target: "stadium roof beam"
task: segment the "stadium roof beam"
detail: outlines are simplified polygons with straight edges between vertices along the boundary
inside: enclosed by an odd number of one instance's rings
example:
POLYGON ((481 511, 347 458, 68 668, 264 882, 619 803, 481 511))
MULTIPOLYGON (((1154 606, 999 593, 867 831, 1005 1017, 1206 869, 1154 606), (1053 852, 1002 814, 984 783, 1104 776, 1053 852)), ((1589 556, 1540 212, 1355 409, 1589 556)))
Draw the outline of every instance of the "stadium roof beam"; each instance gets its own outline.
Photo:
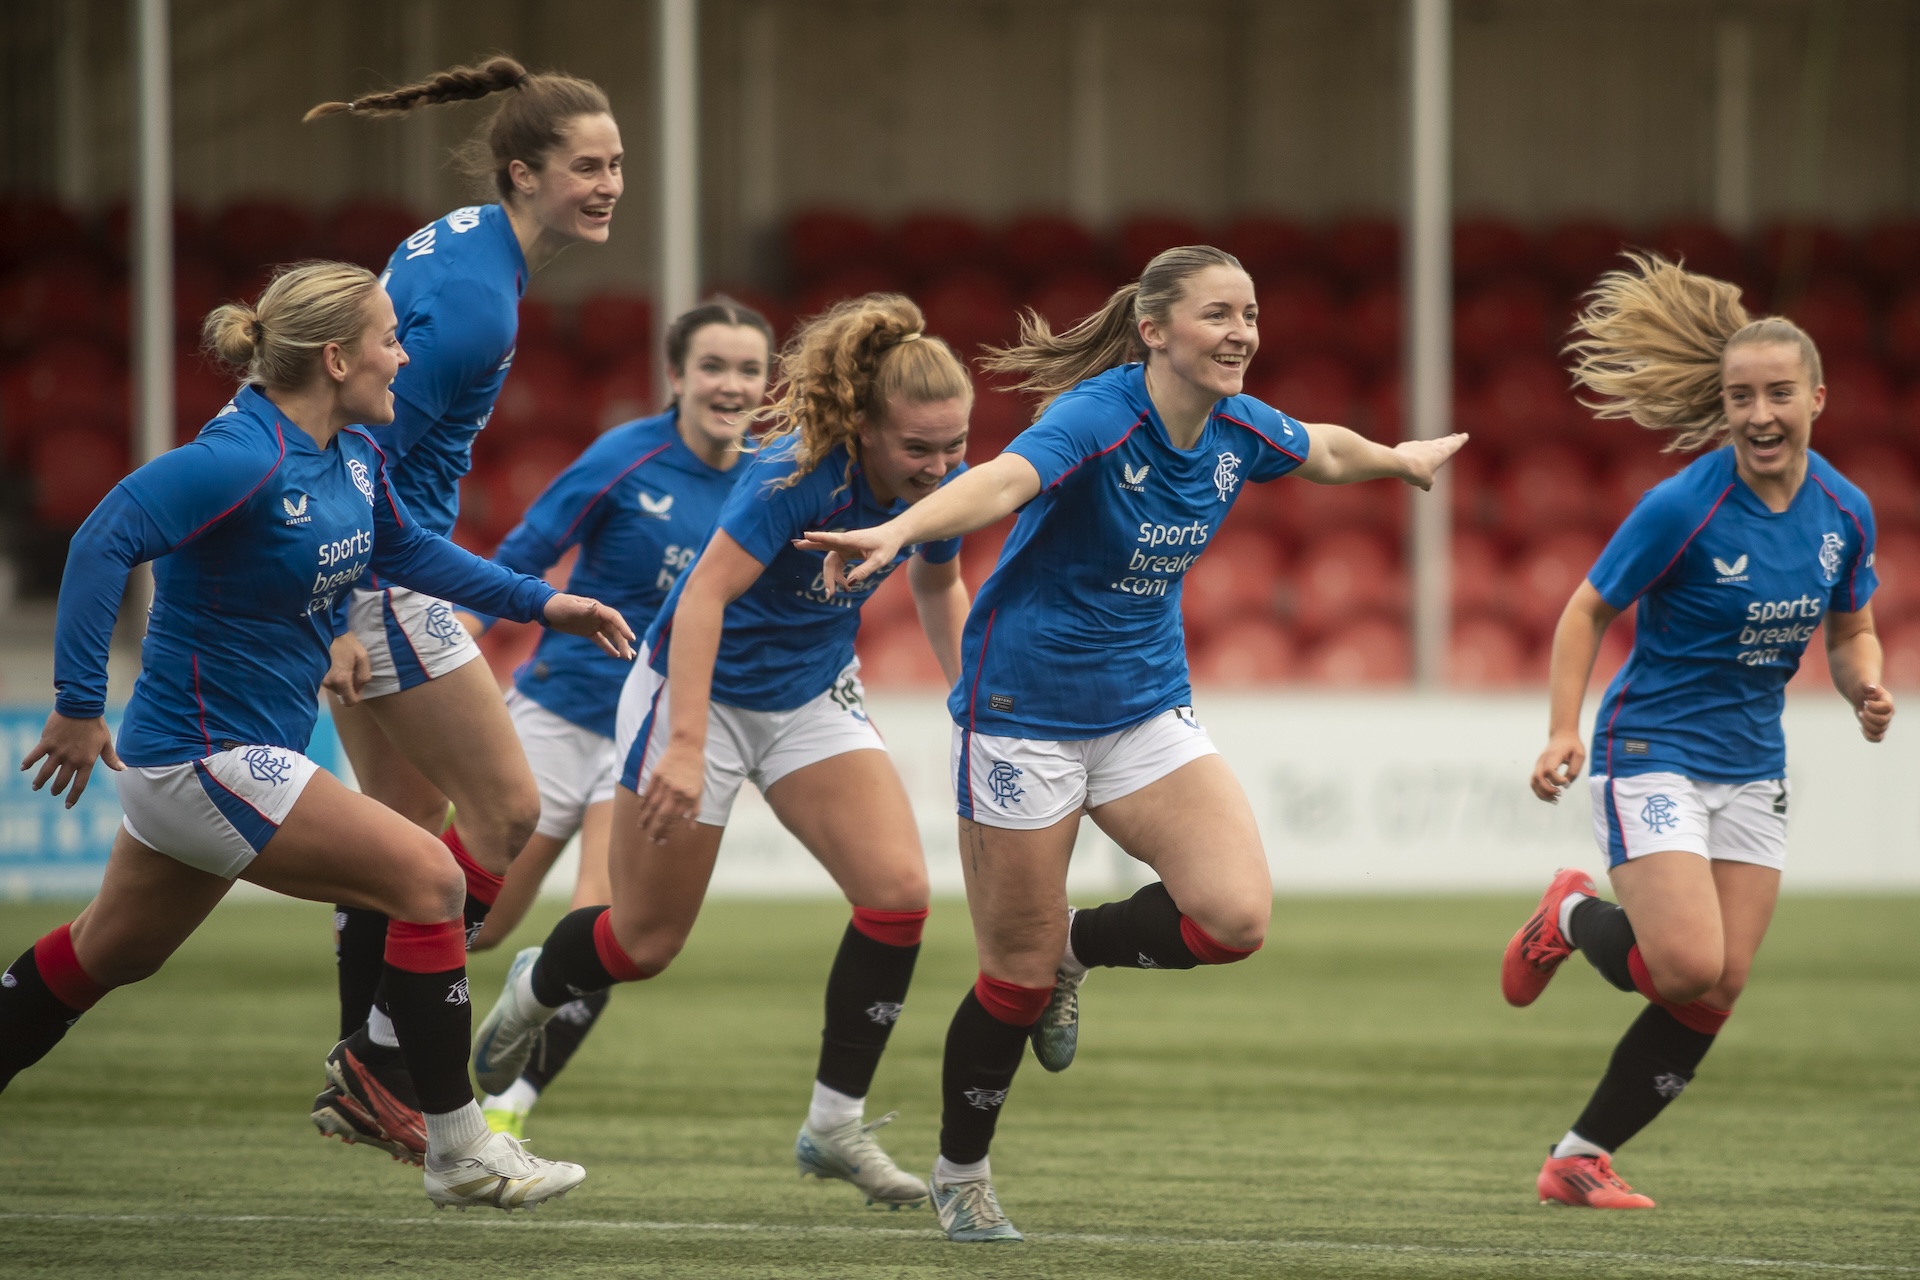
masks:
MULTIPOLYGON (((1441 437, 1452 431, 1451 232, 1451 0, 1408 0, 1408 204, 1405 225, 1405 436, 1414 439, 1441 437)), ((1415 680, 1424 691, 1445 687, 1450 633, 1451 470, 1443 468, 1429 494, 1411 494, 1415 680)))

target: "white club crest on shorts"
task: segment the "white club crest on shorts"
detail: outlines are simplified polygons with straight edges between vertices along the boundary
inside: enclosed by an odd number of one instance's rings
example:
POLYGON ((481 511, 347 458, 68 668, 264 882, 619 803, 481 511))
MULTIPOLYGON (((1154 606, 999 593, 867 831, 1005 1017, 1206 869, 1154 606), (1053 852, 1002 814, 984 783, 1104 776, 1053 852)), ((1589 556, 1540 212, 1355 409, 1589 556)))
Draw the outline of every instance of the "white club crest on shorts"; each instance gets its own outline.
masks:
POLYGON ((1001 806, 1021 802, 1024 797, 1024 790, 1017 781, 1025 771, 1007 761, 993 761, 985 783, 994 798, 1001 806))
POLYGON ((1823 534, 1818 556, 1819 562, 1825 582, 1831 584, 1837 577, 1840 571, 1841 555, 1845 543, 1838 533, 1829 532, 1823 534))
POLYGON ((1679 826, 1679 810, 1673 799, 1664 793, 1656 793, 1647 797, 1641 812, 1641 819, 1648 828, 1658 835, 1679 826))
POLYGON ((366 465, 357 459, 348 459, 349 473, 356 487, 370 506, 375 502, 374 487, 366 465))
POLYGON ((439 601, 435 601, 426 607, 423 620, 424 629, 428 635, 438 640, 443 648, 454 645, 464 631, 448 605, 439 601))
POLYGON ((1240 483, 1239 469, 1243 460, 1229 450, 1218 455, 1218 461, 1212 479, 1218 493, 1219 500, 1226 503, 1240 483))
POLYGON ((285 752, 266 746, 256 746, 244 752, 242 758, 248 768, 251 778, 255 781, 277 786, 289 780, 292 775, 292 763, 285 752))

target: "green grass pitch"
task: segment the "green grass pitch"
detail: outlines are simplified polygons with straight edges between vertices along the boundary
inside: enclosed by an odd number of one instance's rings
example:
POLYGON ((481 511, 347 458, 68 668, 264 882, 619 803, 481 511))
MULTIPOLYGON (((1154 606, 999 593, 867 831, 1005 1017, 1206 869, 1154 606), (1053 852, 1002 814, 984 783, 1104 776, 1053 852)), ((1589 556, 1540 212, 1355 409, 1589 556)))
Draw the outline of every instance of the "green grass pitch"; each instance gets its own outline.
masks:
MULTIPOLYGON (((0 1100, 0 1275, 27 1276, 1129 1277, 1596 1277, 1920 1275, 1920 897, 1785 900, 1747 998, 1688 1095, 1623 1153, 1623 1173, 1662 1203, 1655 1213, 1607 1214, 1535 1206, 1531 1185, 1545 1146, 1568 1126, 1638 1000, 1611 990, 1576 959, 1535 1009, 1510 1011, 1497 997, 1498 952, 1528 904, 1503 898, 1282 900, 1267 950, 1244 966, 1191 973, 1097 972, 1087 986, 1080 1062, 1057 1078, 1028 1063, 1016 1083, 994 1157, 996 1182, 1025 1246, 952 1246, 925 1211, 868 1211, 849 1187, 798 1181, 789 1152, 808 1092, 822 987, 845 910, 829 903, 714 903, 671 973, 617 993, 601 1028, 531 1120, 538 1151, 586 1164, 585 1186, 535 1215, 433 1213, 411 1168, 316 1137, 305 1116, 335 1020, 327 910, 292 904, 238 903, 221 909, 157 979, 111 997, 0 1100)), ((884 1142, 909 1168, 925 1169, 935 1152, 939 1055, 947 1018, 974 971, 964 907, 937 903, 918 980, 869 1104, 869 1116, 900 1110, 884 1142)), ((11 958, 69 906, 0 906, 0 951, 11 958)), ((495 951, 475 964, 476 1013, 489 1006, 509 956, 495 951)), ((536 941, 555 912, 545 906, 515 941, 536 941)))

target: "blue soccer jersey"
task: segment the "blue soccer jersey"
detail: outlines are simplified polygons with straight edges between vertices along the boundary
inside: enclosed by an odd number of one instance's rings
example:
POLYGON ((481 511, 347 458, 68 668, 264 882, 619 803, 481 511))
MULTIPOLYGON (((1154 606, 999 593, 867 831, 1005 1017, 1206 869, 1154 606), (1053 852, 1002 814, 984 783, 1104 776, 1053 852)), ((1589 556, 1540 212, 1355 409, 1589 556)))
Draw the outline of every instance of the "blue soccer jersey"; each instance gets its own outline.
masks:
POLYGON ((1783 777, 1786 763, 1781 718, 1785 689, 1818 625, 1829 611, 1855 612, 1866 606, 1876 588, 1874 519, 1866 496, 1818 454, 1810 454, 1807 477, 1785 512, 1772 512, 1737 475, 1731 446, 1707 454, 1648 492, 1617 531, 1587 577, 1607 603, 1620 610, 1639 602, 1633 651, 1608 688, 1596 714, 1590 766, 1596 774, 1619 777, 1664 770, 1708 782, 1741 783, 1783 777))
POLYGON ((517 339, 518 307, 528 274, 524 256, 503 207, 492 204, 457 209, 413 234, 394 251, 381 278, 398 315, 398 337, 410 360, 394 381, 395 417, 391 424, 370 429, 387 454, 397 495, 425 528, 444 536, 451 533, 458 515, 458 482, 470 471, 472 441, 485 424, 508 373, 517 339))
MULTIPOLYGON (((832 450, 805 476, 785 488, 775 483, 795 472, 792 437, 773 442, 741 469, 744 473, 721 508, 718 525, 767 570, 727 608, 712 681, 712 699, 727 705, 758 711, 791 711, 827 690, 853 657, 860 609, 881 582, 916 551, 932 564, 950 562, 961 549, 958 538, 903 548, 892 565, 855 585, 827 595, 823 574, 825 553, 794 548, 791 541, 808 530, 843 531, 879 525, 909 509, 904 499, 881 504, 843 445, 832 450)), ((684 573, 667 597, 644 640, 655 671, 667 674, 673 614, 686 578, 684 573)), ((964 471, 964 465, 949 472, 943 483, 964 471)))
MULTIPOLYGON (((494 560, 521 573, 544 574, 572 545, 581 548, 566 589, 617 608, 631 625, 644 630, 712 530, 721 505, 747 467, 744 461, 725 471, 711 467, 685 446, 678 433, 678 410, 630 423, 603 434, 541 494, 495 554, 494 560)), ((618 701, 630 663, 605 653, 589 638, 549 631, 515 677, 519 691, 571 723, 612 738, 618 701)))
POLYGON ((1129 364, 1088 379, 1055 400, 1007 449, 1034 464, 1042 491, 1022 510, 996 565, 973 604, 964 630, 961 677, 949 698, 949 709, 960 728, 996 736, 1078 741, 1113 733, 1191 700, 1180 603, 1182 579, 1216 534, 1246 482, 1271 481, 1301 466, 1310 447, 1300 423, 1247 395, 1218 401, 1193 449, 1175 449, 1146 392, 1143 364, 1129 364))
POLYGON ((380 449, 360 430, 345 430, 324 450, 256 390, 247 387, 191 443, 160 456, 121 481, 74 536, 62 585, 56 629, 56 709, 66 717, 89 718, 103 714, 107 690, 107 653, 127 572, 136 562, 154 560, 155 594, 142 651, 142 669, 122 720, 117 751, 128 765, 154 766, 186 762, 238 745, 274 745, 305 752, 317 714, 317 692, 330 663, 331 613, 337 598, 369 568, 395 583, 517 620, 536 621, 555 592, 544 583, 485 561, 420 527, 394 493, 380 449))

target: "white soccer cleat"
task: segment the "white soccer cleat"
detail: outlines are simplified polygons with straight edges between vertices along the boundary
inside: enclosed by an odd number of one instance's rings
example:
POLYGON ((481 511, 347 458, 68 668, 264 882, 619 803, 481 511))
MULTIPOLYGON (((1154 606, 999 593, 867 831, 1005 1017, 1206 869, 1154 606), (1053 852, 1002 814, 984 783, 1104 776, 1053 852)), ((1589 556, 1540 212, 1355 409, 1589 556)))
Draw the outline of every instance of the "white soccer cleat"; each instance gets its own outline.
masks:
POLYGON ((583 1181, 587 1172, 579 1165, 536 1157, 526 1151, 520 1141, 504 1133, 492 1133, 469 1155, 448 1160, 444 1168, 430 1155, 423 1175, 427 1195, 437 1206, 463 1208, 479 1205, 507 1210, 528 1209, 565 1194, 583 1181))
POLYGON ((1024 1241, 1024 1237, 1014 1226, 999 1205, 991 1181, 985 1177, 945 1184, 930 1180, 932 1201, 942 1227, 951 1241, 964 1243, 1024 1241))
POLYGON ((525 977, 541 954, 541 947, 530 947, 518 952, 509 970, 500 996, 478 1029, 472 1053, 472 1068, 479 1085, 489 1095, 503 1094, 519 1078, 544 1034, 545 1023, 556 1011, 540 1004, 533 997, 525 977))
POLYGON ((873 1132, 896 1118, 898 1112, 891 1112, 868 1125, 857 1118, 827 1131, 816 1130, 810 1123, 803 1124, 796 1139, 794 1155, 801 1176, 848 1181, 864 1193, 868 1204, 882 1204, 894 1209, 920 1203, 928 1197, 927 1184, 901 1170, 873 1138, 873 1132))

